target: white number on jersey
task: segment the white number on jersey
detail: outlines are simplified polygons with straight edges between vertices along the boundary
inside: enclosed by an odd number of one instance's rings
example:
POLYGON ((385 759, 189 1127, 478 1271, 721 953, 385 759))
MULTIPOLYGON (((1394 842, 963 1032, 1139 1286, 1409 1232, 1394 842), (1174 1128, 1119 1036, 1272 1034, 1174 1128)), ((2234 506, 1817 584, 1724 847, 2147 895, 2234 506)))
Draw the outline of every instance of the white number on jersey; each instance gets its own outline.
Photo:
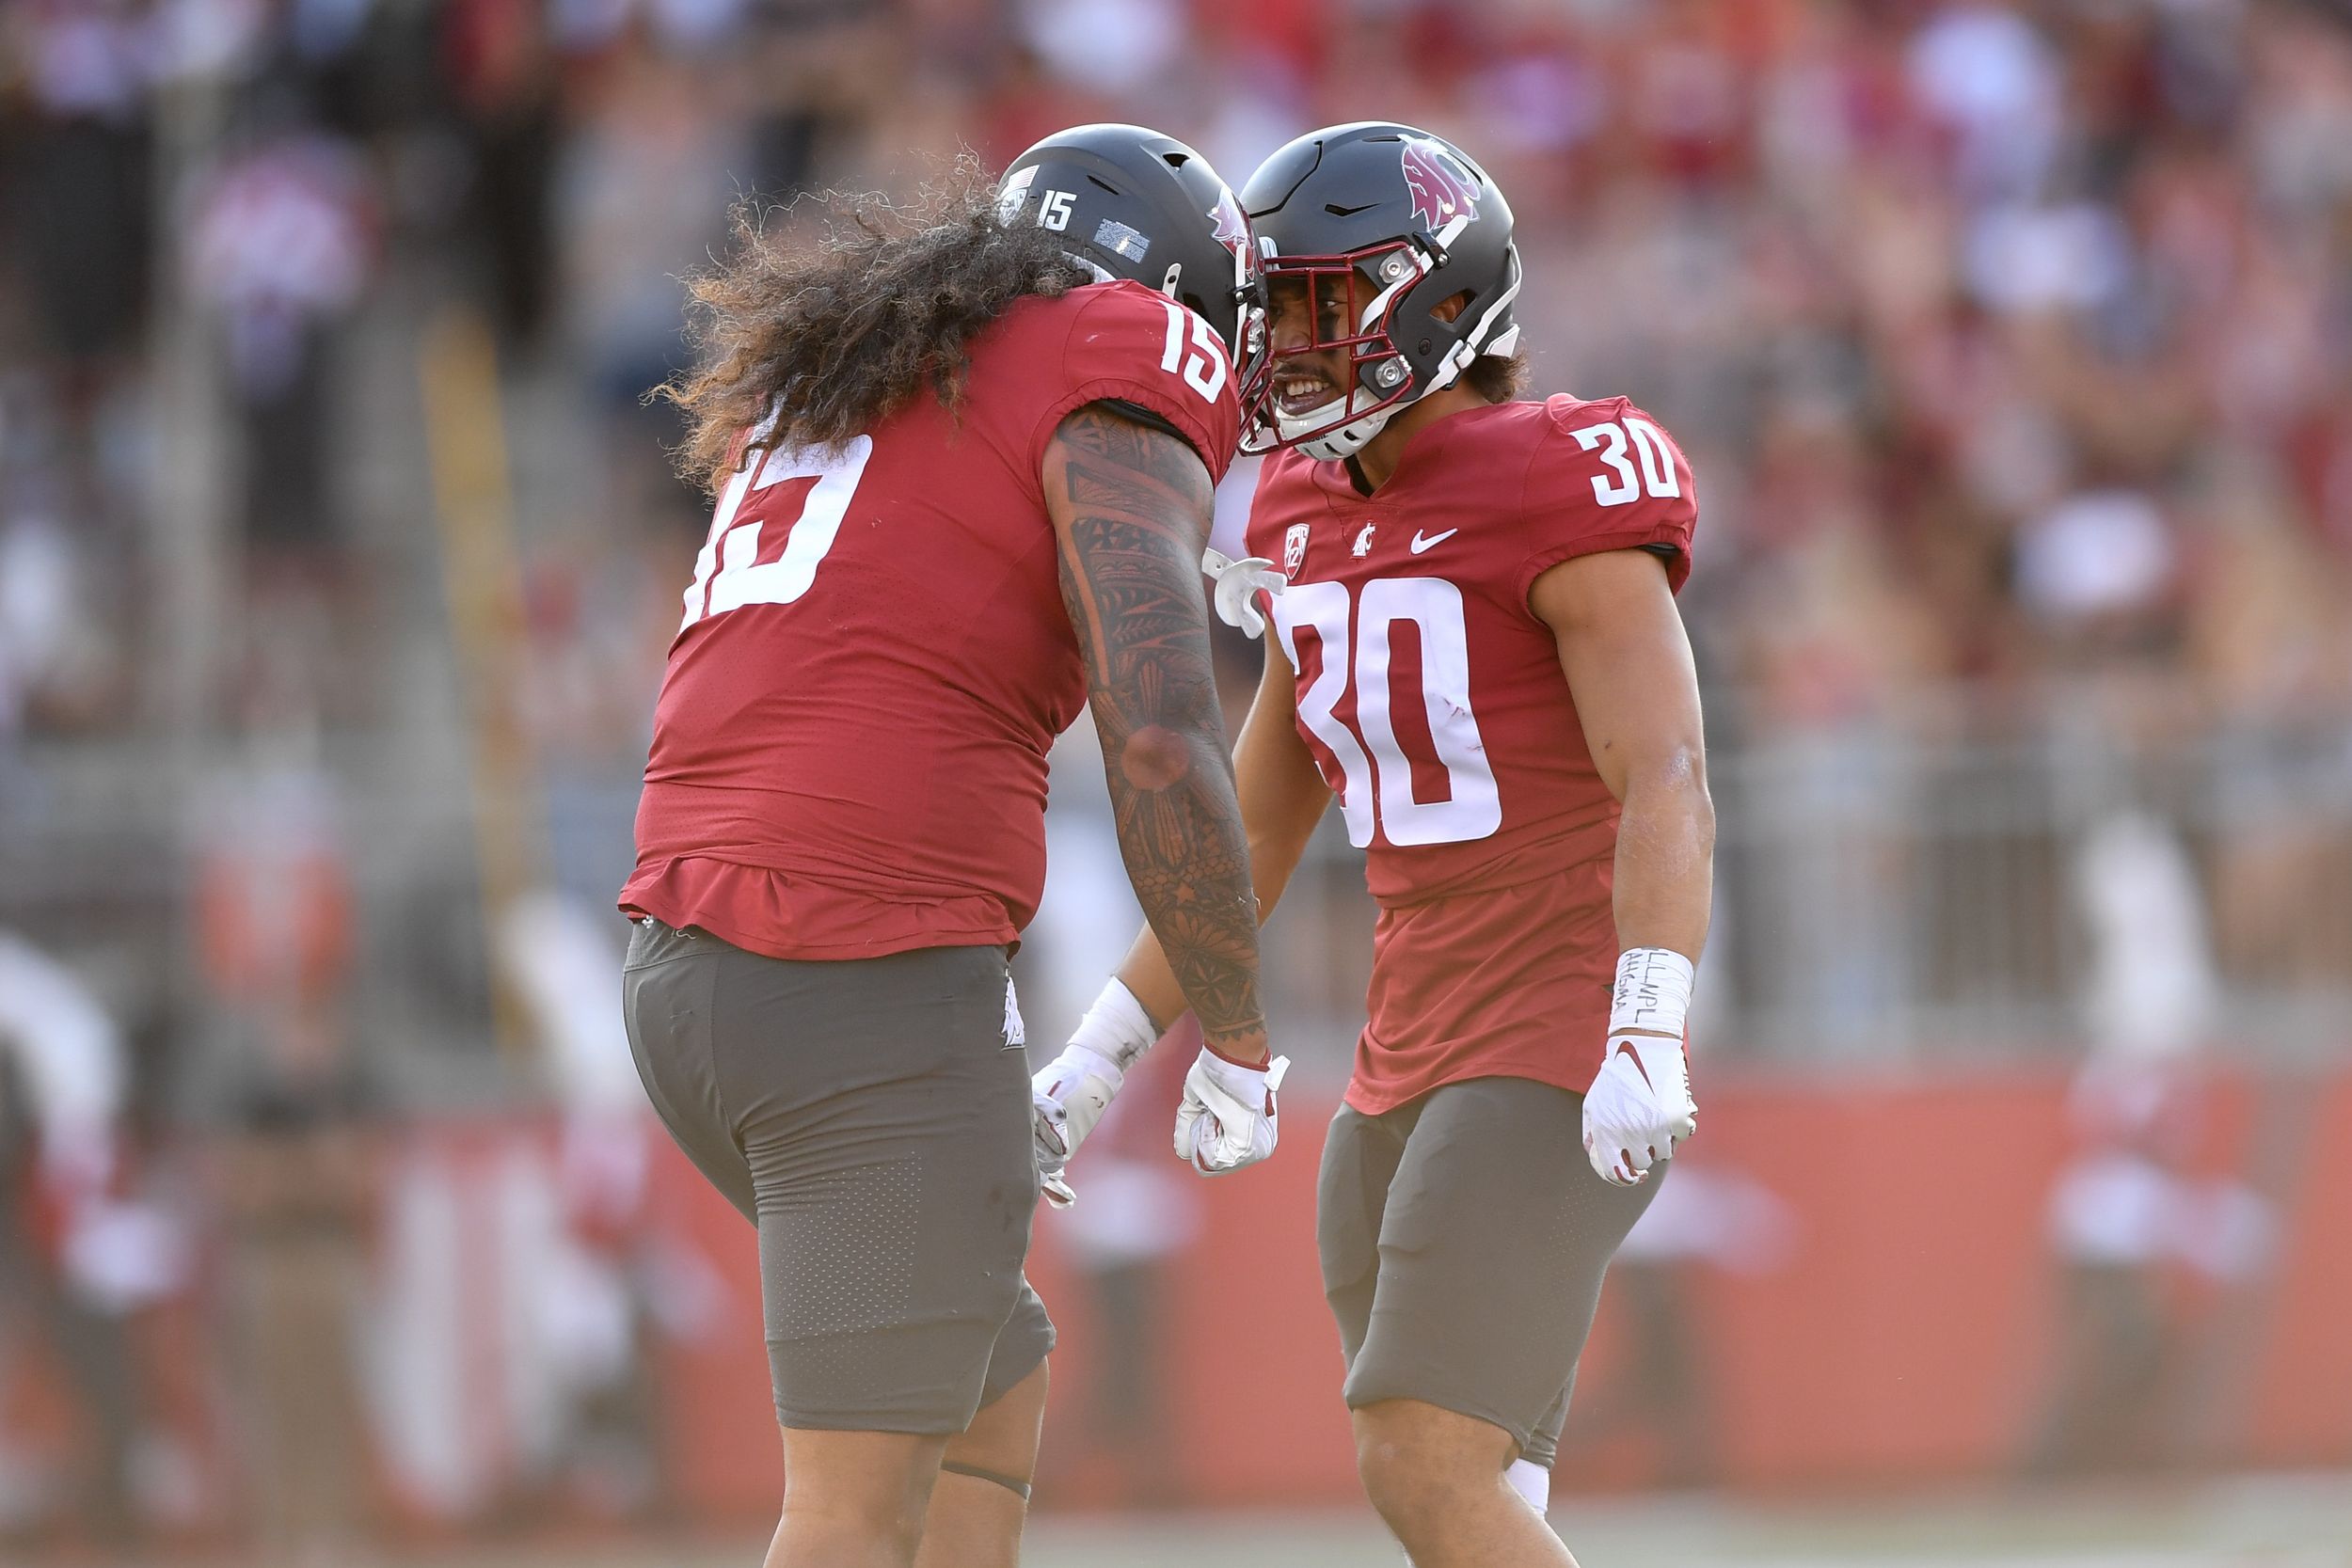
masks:
POLYGON ((1206 401, 1214 404, 1227 378, 1227 365, 1223 348, 1209 322, 1175 301, 1162 298, 1168 316, 1161 370, 1168 372, 1181 372, 1183 380, 1206 401), (1188 322, 1192 353, 1184 352, 1188 322))
POLYGON ((811 588, 818 565, 832 548, 874 446, 869 435, 853 436, 839 452, 772 450, 731 479, 719 502, 710 531, 697 560, 693 580, 684 595, 685 612, 680 630, 699 620, 751 604, 790 604, 811 588), (748 499, 782 483, 813 479, 793 514, 735 520, 748 499), (782 533, 782 548, 768 561, 771 530, 782 533))
POLYGON ((1676 499, 1680 493, 1671 447, 1662 432, 1650 421, 1630 416, 1622 422, 1607 421, 1570 432, 1581 449, 1590 451, 1601 447, 1600 458, 1617 476, 1613 483, 1605 476, 1594 476, 1592 483, 1597 501, 1602 506, 1627 505, 1645 494, 1656 499, 1676 499), (1633 457, 1629 455, 1629 440, 1641 464, 1638 477, 1633 457))
POLYGON ((1393 846, 1420 846, 1473 841, 1492 835, 1502 825, 1500 795, 1470 705, 1467 630, 1462 594, 1456 585, 1437 577, 1374 579, 1365 585, 1354 617, 1359 630, 1351 647, 1349 590, 1340 582, 1295 583, 1274 601, 1279 634, 1295 670, 1300 667, 1296 630, 1311 629, 1321 648, 1321 670, 1298 701, 1298 720, 1337 757, 1342 773, 1341 804, 1352 845, 1369 847, 1376 823, 1393 846), (1421 646, 1422 703, 1431 740, 1450 783, 1448 799, 1423 801, 1413 795, 1413 762, 1403 751, 1391 716, 1391 629, 1401 621, 1414 624, 1421 646), (1357 722, 1352 729, 1335 710, 1353 679, 1357 722))

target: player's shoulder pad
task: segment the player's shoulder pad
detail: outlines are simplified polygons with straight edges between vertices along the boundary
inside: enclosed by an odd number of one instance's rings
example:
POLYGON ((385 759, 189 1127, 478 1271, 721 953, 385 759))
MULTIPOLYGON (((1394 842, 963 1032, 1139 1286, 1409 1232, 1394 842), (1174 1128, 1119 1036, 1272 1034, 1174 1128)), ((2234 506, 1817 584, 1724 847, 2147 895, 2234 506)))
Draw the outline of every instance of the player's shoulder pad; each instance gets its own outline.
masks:
POLYGON ((1696 521, 1696 487, 1688 461, 1661 422, 1624 396, 1591 401, 1557 394, 1539 405, 1544 416, 1533 432, 1524 499, 1529 511, 1570 508, 1591 514, 1596 526, 1614 531, 1632 526, 1649 527, 1674 519, 1696 521))
POLYGON ((1689 573, 1697 514, 1695 483, 1682 452, 1660 422, 1623 396, 1590 401, 1558 394, 1534 406, 1540 417, 1529 421, 1529 451, 1520 498, 1522 534, 1534 547, 1530 572, 1575 555, 1624 548, 1652 549, 1667 559, 1670 584, 1678 591, 1689 573))
MULTIPOLYGON (((1140 332, 1155 341, 1165 339, 1171 314, 1183 321, 1187 331, 1198 316, 1187 307, 1132 280, 1119 279, 1080 286, 1063 297, 1073 311, 1073 349, 1090 336, 1104 334, 1124 336, 1140 332)), ((1220 356, 1224 356, 1223 343, 1204 325, 1204 335, 1216 344, 1220 356)))
POLYGON ((1026 299, 1017 306, 1024 339, 1020 351, 1040 360, 1040 369, 1050 369, 1057 359, 1075 365, 1131 362, 1143 346, 1156 345, 1166 338, 1168 315, 1163 297, 1131 281, 1118 280, 1083 285, 1057 295, 1026 299))
POLYGON ((1129 280, 1086 285, 1063 296, 1073 303, 1061 359, 1061 401, 1094 399, 1120 402, 1148 410, 1185 437, 1200 452, 1214 478, 1221 478, 1233 456, 1240 422, 1236 380, 1224 344, 1206 321, 1182 304, 1129 280))

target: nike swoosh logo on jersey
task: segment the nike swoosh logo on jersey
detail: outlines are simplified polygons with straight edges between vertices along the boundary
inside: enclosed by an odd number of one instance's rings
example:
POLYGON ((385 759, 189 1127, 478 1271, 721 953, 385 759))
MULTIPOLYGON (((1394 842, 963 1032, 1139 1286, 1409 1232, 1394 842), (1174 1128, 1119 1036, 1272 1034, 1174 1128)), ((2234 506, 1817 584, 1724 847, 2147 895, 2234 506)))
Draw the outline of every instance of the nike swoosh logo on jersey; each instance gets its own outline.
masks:
POLYGON ((1440 543, 1460 531, 1456 528, 1448 530, 1435 535, 1424 537, 1418 530, 1409 544, 1410 552, 1417 555, 1440 543))

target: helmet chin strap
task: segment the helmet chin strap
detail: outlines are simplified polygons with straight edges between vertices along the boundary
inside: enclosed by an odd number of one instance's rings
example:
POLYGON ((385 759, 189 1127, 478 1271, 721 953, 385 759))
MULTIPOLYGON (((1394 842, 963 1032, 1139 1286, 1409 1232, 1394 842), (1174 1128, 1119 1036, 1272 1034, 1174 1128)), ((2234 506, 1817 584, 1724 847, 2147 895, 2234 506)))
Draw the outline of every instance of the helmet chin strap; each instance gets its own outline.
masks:
MULTIPOLYGON (((1351 456, 1374 439, 1402 404, 1374 411, 1327 431, 1314 438, 1298 443, 1298 449, 1311 458, 1321 461, 1336 461, 1351 456)), ((1300 433, 1320 428, 1344 412, 1343 403, 1367 396, 1360 388, 1354 388, 1346 400, 1336 399, 1296 417, 1277 411, 1277 429, 1285 442, 1295 440, 1300 433)))
MULTIPOLYGON (((1433 393, 1452 386, 1480 353, 1470 341, 1458 344, 1428 384, 1406 399, 1365 414, 1314 438, 1297 443, 1297 450, 1319 461, 1337 461, 1353 455, 1377 436, 1391 418, 1433 393)), ((1276 414, 1278 429, 1285 441, 1295 440, 1299 433, 1322 426, 1327 421, 1343 416, 1342 400, 1336 398, 1300 416, 1276 414)), ((1507 353, 1517 341, 1517 326, 1498 340, 1497 353, 1507 353)), ((1360 387, 1351 389, 1350 398, 1370 397, 1360 387)))

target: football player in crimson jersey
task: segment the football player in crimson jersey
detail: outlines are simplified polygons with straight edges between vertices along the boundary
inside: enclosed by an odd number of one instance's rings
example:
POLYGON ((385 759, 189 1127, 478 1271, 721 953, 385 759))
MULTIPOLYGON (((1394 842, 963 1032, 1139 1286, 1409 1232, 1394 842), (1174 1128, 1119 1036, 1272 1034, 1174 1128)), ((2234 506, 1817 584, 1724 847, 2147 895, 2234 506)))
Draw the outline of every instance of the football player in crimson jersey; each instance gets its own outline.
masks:
POLYGON ((1019 158, 994 193, 966 196, 919 224, 865 206, 814 252, 775 246, 747 226, 740 258, 700 283, 705 364, 674 391, 695 423, 687 461, 718 493, 661 686, 637 825, 637 863, 618 900, 635 921, 624 991, 630 1040, 652 1101, 685 1151, 757 1227, 766 1332, 787 1478, 770 1568, 1010 1564, 1016 1558, 1041 1418, 1052 1325, 1023 1275, 1037 1192, 1026 1071, 1005 959, 1041 894, 1048 747, 1087 705, 1096 717, 1126 866, 1207 1042, 1205 1077, 1243 1107, 1196 1141, 1211 1168, 1254 1155, 1281 1062, 1267 1058, 1248 860, 1213 678, 1200 570, 1215 484, 1232 456, 1263 302, 1246 223, 1231 191, 1191 148, 1135 126, 1086 126, 1050 138, 1019 158))
MULTIPOLYGON (((1676 1142, 1695 1130, 1683 1051, 1684 1015, 1709 918, 1712 829, 1693 662, 1674 597, 1689 571, 1696 497, 1688 466, 1661 427, 1624 399, 1514 401, 1523 373, 1510 309, 1520 279, 1507 204, 1478 165, 1444 140, 1403 125, 1368 123, 1314 132, 1275 153, 1242 193, 1268 258, 1274 360, 1262 419, 1270 443, 1248 530, 1250 556, 1223 574, 1219 603, 1272 621, 1263 681, 1236 752, 1260 904, 1271 911, 1334 792, 1379 906, 1366 1030, 1323 1157, 1317 1224, 1327 1296, 1341 1331, 1361 1480, 1418 1568, 1573 1563, 1541 1517, 1556 1440, 1607 1261, 1650 1198, 1676 1142)), ((1057 1059, 1037 1074, 1038 1136, 1049 1196, 1072 1196, 1060 1171, 1135 1058, 1184 1005, 1148 931, 1057 1059)))

